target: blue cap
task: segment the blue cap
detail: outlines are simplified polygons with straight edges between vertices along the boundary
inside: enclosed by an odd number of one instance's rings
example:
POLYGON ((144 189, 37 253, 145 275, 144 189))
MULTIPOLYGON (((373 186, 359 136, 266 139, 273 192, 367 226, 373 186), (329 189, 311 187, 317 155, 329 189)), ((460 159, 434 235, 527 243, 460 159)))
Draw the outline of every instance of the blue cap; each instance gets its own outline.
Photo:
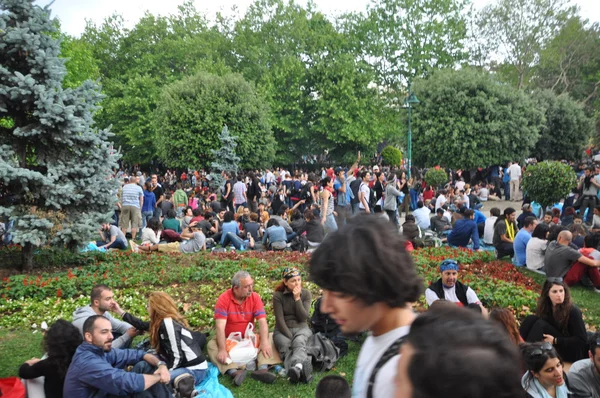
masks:
POLYGON ((440 271, 442 272, 451 270, 455 271, 459 271, 459 265, 457 261, 452 259, 448 259, 443 261, 440 265, 440 271))

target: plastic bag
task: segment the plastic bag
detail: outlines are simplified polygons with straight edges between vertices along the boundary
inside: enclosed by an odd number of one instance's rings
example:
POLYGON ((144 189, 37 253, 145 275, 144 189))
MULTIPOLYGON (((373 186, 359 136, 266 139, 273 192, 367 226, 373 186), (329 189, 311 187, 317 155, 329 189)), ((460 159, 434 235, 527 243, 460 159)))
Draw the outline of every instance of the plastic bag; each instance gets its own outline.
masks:
POLYGON ((259 338, 253 333, 254 325, 250 322, 246 329, 244 338, 243 339, 240 332, 234 332, 229 335, 226 340, 226 348, 229 354, 229 356, 232 362, 238 365, 243 365, 257 358, 258 352, 259 338))
POLYGON ((4 398, 25 398, 25 387, 19 378, 15 377, 10 377, 6 378, 0 379, 0 395, 4 398))

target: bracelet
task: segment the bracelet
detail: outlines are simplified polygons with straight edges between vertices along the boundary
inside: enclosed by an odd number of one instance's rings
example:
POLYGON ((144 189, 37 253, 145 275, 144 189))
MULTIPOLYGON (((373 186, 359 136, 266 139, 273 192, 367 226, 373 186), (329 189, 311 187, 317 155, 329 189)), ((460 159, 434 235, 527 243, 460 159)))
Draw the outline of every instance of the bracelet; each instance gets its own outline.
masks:
POLYGON ((557 338, 555 337, 554 336, 553 345, 556 345, 557 343, 557 338))
POLYGON ((156 366, 157 366, 157 368, 161 366, 162 365, 167 366, 166 362, 162 361, 159 361, 156 366))

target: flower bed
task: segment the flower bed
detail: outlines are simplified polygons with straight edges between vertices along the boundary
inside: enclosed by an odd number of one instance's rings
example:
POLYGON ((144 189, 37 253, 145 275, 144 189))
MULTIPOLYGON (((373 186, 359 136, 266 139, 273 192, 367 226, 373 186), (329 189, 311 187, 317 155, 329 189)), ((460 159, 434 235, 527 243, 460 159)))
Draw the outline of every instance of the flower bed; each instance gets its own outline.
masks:
MULTIPOLYGON (((303 270, 310 255, 295 253, 252 252, 203 253, 192 255, 159 253, 150 255, 115 252, 82 260, 90 265, 54 272, 41 272, 31 275, 13 275, 0 281, 0 328, 29 328, 44 321, 50 323, 59 318, 70 319, 74 309, 89 302, 88 296, 92 286, 98 283, 105 283, 115 289, 115 297, 124 309, 141 316, 146 315, 146 295, 152 291, 160 289, 173 295, 193 327, 204 329, 212 326, 212 311, 218 295, 229 287, 231 276, 239 269, 248 269, 255 281, 255 289, 262 297, 269 315, 269 323, 273 326, 273 313, 271 309, 272 291, 280 281, 282 268, 289 266, 296 266, 303 270)), ((450 258, 458 260, 462 268, 460 280, 472 287, 487 307, 498 306, 512 308, 517 316, 522 316, 530 312, 539 293, 539 286, 532 280, 524 276, 508 263, 494 260, 491 253, 448 248, 430 248, 414 251, 413 256, 418 272, 422 275, 427 285, 439 278, 438 266, 443 259, 450 258)), ((315 284, 308 283, 307 287, 316 295, 320 292, 315 284)))

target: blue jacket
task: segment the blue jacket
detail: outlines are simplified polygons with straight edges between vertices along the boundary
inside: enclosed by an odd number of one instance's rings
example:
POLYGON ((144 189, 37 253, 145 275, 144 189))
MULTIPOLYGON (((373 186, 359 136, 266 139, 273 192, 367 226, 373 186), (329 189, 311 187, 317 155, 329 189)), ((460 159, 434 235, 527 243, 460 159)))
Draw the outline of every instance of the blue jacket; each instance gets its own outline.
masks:
POLYGON ((154 209, 156 206, 156 198, 154 193, 153 192, 144 190, 144 201, 142 209, 143 213, 144 212, 154 211, 154 209))
POLYGON ((83 342, 77 349, 70 365, 65 379, 63 396, 67 397, 80 398, 99 398, 106 397, 110 394, 115 395, 128 395, 144 391, 144 376, 141 374, 128 372, 123 369, 129 365, 133 365, 142 360, 145 352, 140 350, 122 349, 112 349, 108 352, 104 352, 102 348, 83 342))
POLYGON ((448 243, 453 246, 461 247, 465 247, 469 244, 469 240, 473 240, 473 249, 475 250, 479 249, 480 245, 478 230, 477 225, 474 220, 470 219, 460 219, 455 222, 455 224, 453 228, 448 236, 448 243))

